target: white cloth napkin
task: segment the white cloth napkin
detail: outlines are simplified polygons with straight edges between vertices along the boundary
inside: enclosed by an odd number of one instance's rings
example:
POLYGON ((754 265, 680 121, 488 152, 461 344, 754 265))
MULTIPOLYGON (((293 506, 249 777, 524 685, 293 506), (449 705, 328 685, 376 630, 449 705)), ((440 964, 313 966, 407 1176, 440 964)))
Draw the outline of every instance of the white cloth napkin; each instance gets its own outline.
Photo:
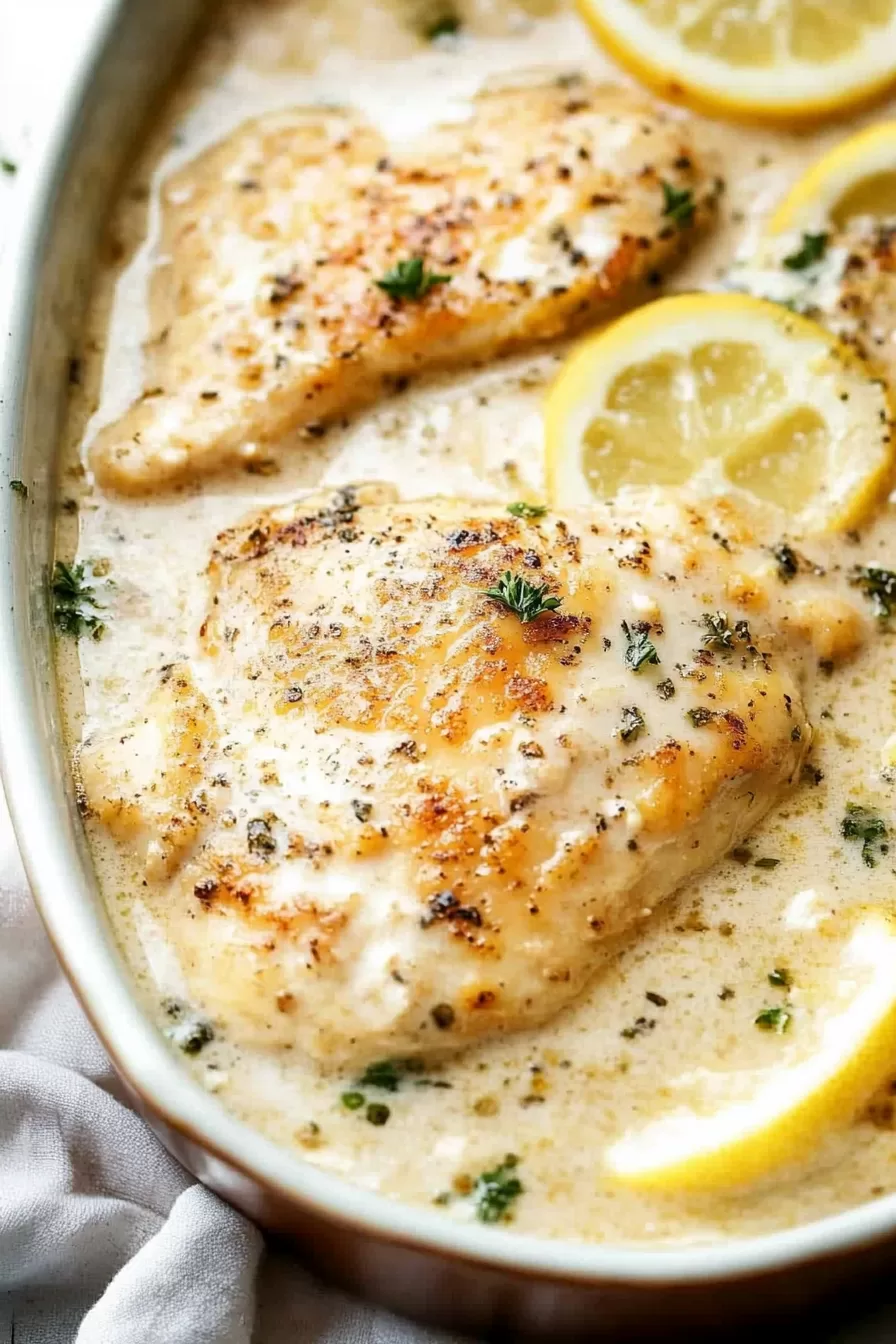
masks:
POLYGON ((263 1238, 250 1222, 196 1182, 169 1155, 125 1102, 107 1059, 62 976, 29 897, 0 794, 0 1341, 21 1344, 281 1344, 429 1344, 445 1339, 321 1287, 285 1250, 267 1254, 259 1267, 263 1238))

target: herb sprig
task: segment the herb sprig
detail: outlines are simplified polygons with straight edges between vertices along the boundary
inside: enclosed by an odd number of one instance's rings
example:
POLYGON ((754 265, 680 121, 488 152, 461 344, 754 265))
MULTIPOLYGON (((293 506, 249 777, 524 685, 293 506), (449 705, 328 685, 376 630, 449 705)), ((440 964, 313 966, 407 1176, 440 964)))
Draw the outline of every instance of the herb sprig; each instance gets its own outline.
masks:
POLYGON ((548 589, 546 584, 536 585, 530 584, 524 577, 515 575, 508 569, 502 575, 497 585, 485 590, 485 595, 498 602, 519 617, 522 624, 528 624, 544 613, 554 611, 560 607, 563 599, 556 596, 546 596, 548 589))
POLYGON ((376 286, 396 300, 417 300, 423 298, 436 286, 449 283, 452 277, 426 270, 423 259, 419 256, 399 261, 380 278, 375 281, 376 286))
POLYGON ((881 857, 889 851, 888 828, 885 822, 873 809, 854 803, 847 803, 845 815, 841 823, 841 834, 847 839, 862 842, 861 856, 866 866, 876 867, 881 857))
POLYGON ((87 581, 87 571, 84 561, 72 565, 57 559, 51 581, 54 625, 59 633, 76 638, 88 633, 95 639, 100 639, 105 630, 105 625, 96 613, 102 609, 96 599, 94 586, 87 581))
POLYGON ((731 650, 734 645, 735 631, 729 626, 727 613, 720 611, 713 613, 704 613, 702 620, 705 633, 702 638, 702 643, 705 648, 719 650, 731 650))
POLYGON ((507 1220, 509 1212, 514 1202, 524 1191, 524 1187, 516 1173, 520 1158, 509 1152, 498 1166, 491 1170, 484 1172, 477 1178, 473 1192, 477 1218, 484 1223, 494 1223, 507 1220))
POLYGON ((802 244, 797 250, 783 259, 783 265, 788 269, 794 271, 802 271, 818 263, 824 256, 828 245, 829 235, 825 232, 814 234, 804 232, 802 236, 802 244))
POLYGON ((431 43, 444 36, 454 36, 461 30, 462 24, 460 17, 452 7, 446 7, 426 25, 423 36, 431 43))
POLYGON ((793 1015, 785 1007, 771 1007, 763 1009, 755 1018, 754 1022, 757 1027, 763 1030, 777 1034, 784 1034, 790 1027, 793 1015))
POLYGON ((543 517, 548 511, 546 505, 533 504, 525 501, 518 501, 507 505, 507 513, 521 519, 534 520, 543 517))
POLYGON ((627 644, 624 657, 626 667, 635 672, 646 666, 660 665, 660 659, 656 648, 650 638, 651 627, 648 622, 638 622, 630 626, 623 620, 622 628, 627 644))
POLYGON ((679 228, 685 228, 692 223, 696 208, 693 193, 690 189, 679 189, 665 181, 661 182, 664 198, 664 206, 662 214, 679 228))
POLYGON ((624 706, 621 712, 621 725, 619 731, 619 735, 622 741, 627 743, 636 740, 645 729, 646 723, 643 715, 637 706, 624 706))
POLYGON ((848 580, 852 586, 860 588, 866 598, 870 600, 875 615, 882 621, 887 620, 896 610, 896 573, 877 566, 855 566, 848 575, 848 580))

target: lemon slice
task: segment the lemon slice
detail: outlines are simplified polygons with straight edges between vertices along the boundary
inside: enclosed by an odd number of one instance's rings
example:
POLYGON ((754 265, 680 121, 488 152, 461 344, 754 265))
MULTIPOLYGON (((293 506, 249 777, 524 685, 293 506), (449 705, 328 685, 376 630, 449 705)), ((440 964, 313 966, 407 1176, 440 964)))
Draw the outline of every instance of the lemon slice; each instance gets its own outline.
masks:
POLYGON ((896 0, 761 0, 578 0, 580 9, 599 39, 622 64, 669 99, 684 99, 700 108, 753 119, 792 121, 825 115, 866 99, 896 79, 896 0))
POLYGON ((853 526, 872 504, 887 477, 891 462, 890 417, 886 391, 859 358, 820 326, 773 303, 738 294, 696 295, 660 299, 617 321, 573 350, 549 393, 545 409, 546 461, 549 495, 557 508, 576 506, 589 498, 607 500, 635 487, 686 487, 690 494, 741 494, 744 503, 781 513, 789 531, 804 535, 853 526))
POLYGON ((797 231, 812 232, 832 226, 842 230, 855 218, 896 219, 896 122, 886 122, 854 135, 827 153, 801 177, 772 215, 766 231, 772 236, 797 231))
POLYGON ((606 1168, 615 1178, 632 1186, 673 1191, 719 1188, 747 1183, 781 1164, 809 1154, 822 1133, 850 1121, 882 1083, 893 1073, 896 1048, 896 924, 883 914, 866 914, 856 928, 845 951, 843 974, 853 980, 853 994, 845 1009, 831 1014, 819 1025, 817 1050, 801 1061, 790 1058, 768 1073, 749 1099, 736 1101, 708 1115, 690 1110, 672 1113, 619 1140, 605 1155, 606 1168))

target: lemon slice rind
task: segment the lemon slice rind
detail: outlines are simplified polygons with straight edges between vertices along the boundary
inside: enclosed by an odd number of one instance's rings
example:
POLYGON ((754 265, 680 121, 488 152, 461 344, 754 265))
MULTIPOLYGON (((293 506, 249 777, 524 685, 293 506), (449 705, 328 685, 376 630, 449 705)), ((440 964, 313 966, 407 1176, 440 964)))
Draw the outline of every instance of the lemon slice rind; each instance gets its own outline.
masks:
POLYGON ((820 1049, 806 1059, 771 1071, 749 1100, 735 1102, 708 1116, 685 1110, 661 1118, 617 1141, 605 1154, 605 1168, 614 1179, 634 1187, 664 1191, 714 1189, 749 1183, 775 1168, 809 1154, 820 1135, 850 1121, 879 1086, 893 1073, 896 1046, 896 924, 883 914, 866 915, 855 929, 847 949, 847 960, 870 971, 870 978, 841 1013, 832 1016, 822 1025, 820 1049))
POLYGON ((885 172, 896 173, 896 121, 889 121, 862 131, 837 145, 812 166, 795 184, 774 211, 766 228, 766 234, 771 237, 798 231, 811 232, 827 227, 839 202, 862 181, 885 172))
POLYGON ((732 65, 721 58, 689 49, 671 29, 655 24, 629 0, 576 0, 581 13, 612 56, 640 80, 671 101, 684 101, 699 110, 735 117, 789 123, 822 118, 873 99, 896 80, 896 10, 886 28, 870 26, 857 48, 837 60, 818 63, 788 58, 756 66, 732 65))
MULTIPOLYGON (((768 301, 737 294, 693 294, 661 299, 622 318, 575 348, 549 392, 545 407, 546 467, 549 496, 557 507, 569 507, 595 495, 582 465, 582 446, 588 425, 606 410, 605 399, 616 377, 628 368, 660 356, 686 353, 715 340, 752 343, 787 381, 787 403, 768 410, 770 418, 791 407, 808 406, 823 416, 831 440, 830 459, 814 484, 802 483, 798 507, 777 509, 794 535, 810 535, 853 526, 872 506, 888 476, 891 464, 890 413, 886 391, 854 353, 818 324, 768 301)), ((693 474, 686 484, 689 493, 706 497, 720 493, 741 497, 747 507, 760 502, 725 473, 736 453, 726 455, 723 449, 695 461, 693 474)), ((764 422, 760 413, 750 430, 762 430, 764 422)), ((761 507, 772 513, 779 506, 762 500, 761 507)))

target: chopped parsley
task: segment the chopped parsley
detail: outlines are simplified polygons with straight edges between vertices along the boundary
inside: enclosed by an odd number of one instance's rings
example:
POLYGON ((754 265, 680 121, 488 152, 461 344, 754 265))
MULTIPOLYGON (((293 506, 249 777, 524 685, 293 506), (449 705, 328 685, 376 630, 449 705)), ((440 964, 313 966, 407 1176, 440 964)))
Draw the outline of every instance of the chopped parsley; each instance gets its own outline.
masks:
POLYGON ((501 1163, 490 1171, 484 1172, 478 1177, 474 1185, 473 1194, 478 1219, 486 1224, 509 1220, 508 1216, 513 1203, 525 1190, 516 1173, 520 1158, 513 1154, 507 1154, 501 1163))
POLYGON ((645 720, 639 708, 635 706, 627 706, 622 709, 621 717, 622 721, 619 731, 619 735, 623 742, 634 741, 642 733, 646 726, 645 720))
POLYGON ((341 1103, 347 1110, 352 1111, 358 1110, 364 1105, 365 1101, 364 1095, 358 1091, 351 1090, 341 1093, 341 1103))
POLYGON ((547 597, 547 584, 533 585, 521 576, 516 576, 508 569, 501 577, 497 585, 486 590, 486 595, 499 603, 519 617, 520 621, 525 624, 533 621, 543 613, 556 610, 561 604, 562 598, 553 596, 547 597))
POLYGON ((755 1025, 765 1031, 782 1034, 788 1030, 792 1020, 792 1013, 783 1007, 770 1007, 762 1010, 754 1020, 755 1025))
POLYGON ((756 859, 754 863, 754 867, 766 870, 773 870, 781 863, 780 859, 768 856, 763 856, 756 859))
POLYGON ((445 36, 454 36, 461 30, 462 22, 458 14, 451 8, 445 8, 440 14, 427 24, 423 34, 426 39, 431 42, 445 36))
POLYGON ((643 1016, 639 1016, 635 1021, 633 1025, 628 1026, 620 1031, 620 1035, 627 1040, 634 1040, 643 1035, 645 1035, 656 1027, 656 1019, 643 1016))
POLYGON ((776 562, 778 575, 782 582, 789 582, 799 573, 799 558, 793 548, 787 542, 782 542, 771 548, 772 555, 776 562))
POLYGON ((802 236, 802 244, 798 250, 783 259, 783 265, 788 269, 794 271, 804 270, 818 263, 824 256, 827 248, 829 235, 825 233, 813 234, 804 232, 802 236))
POLYGON ((841 834, 847 839, 861 842, 862 846, 861 852, 864 863, 869 867, 877 867, 880 857, 888 852, 888 828, 883 819, 869 807, 847 802, 846 814, 841 823, 841 834))
POLYGON ((678 189, 664 180, 661 184, 664 198, 663 216, 670 219, 672 223, 681 228, 687 227, 692 223, 696 208, 693 196, 693 192, 689 189, 678 189))
POLYGON ((358 1086, 376 1087, 389 1092, 398 1092, 405 1071, 400 1061, 385 1059, 368 1065, 358 1081, 358 1086))
POLYGON ((660 665, 659 656, 655 646, 649 637, 651 629, 650 623, 644 622, 637 622, 630 627, 624 620, 621 626, 627 642, 625 653, 625 665, 633 671, 638 672, 643 666, 660 665))
POLYGON ((414 300, 422 298, 435 286, 450 282, 451 276, 438 274, 426 270, 423 259, 419 257, 414 257, 399 261, 379 279, 375 281, 375 285, 394 299, 407 299, 414 300))
POLYGON ((668 700, 674 697, 676 688, 672 680, 667 678, 657 684, 657 690, 662 700, 668 700))
POLYGON ((377 1127, 385 1125, 389 1120, 391 1112, 387 1105, 380 1103, 371 1103, 367 1105, 365 1114, 368 1122, 377 1127))
POLYGON ((12 491, 24 499, 27 499, 28 495, 28 488, 20 479, 14 479, 9 481, 9 486, 12 491))
POLYGON ((735 633, 728 624, 728 618, 726 613, 718 611, 714 613, 704 613, 702 621, 705 631, 702 641, 705 648, 718 650, 729 650, 733 648, 735 633))
POLYGON ((714 712, 705 707, 699 706, 686 711, 686 715, 694 727, 702 727, 712 722, 715 717, 714 712))
POLYGON ((363 824, 369 820, 373 810, 373 804, 368 801, 357 799, 351 799, 351 806, 353 813, 357 820, 363 824))
POLYGON ((269 822, 266 818, 258 817, 249 820, 247 824, 247 846, 250 852, 264 859, 268 858, 276 852, 277 845, 269 822))
POLYGON ((95 613, 101 609, 96 600, 94 586, 85 581, 87 571, 84 562, 70 565, 62 561, 56 561, 51 582, 53 601, 53 617, 57 632, 77 638, 88 632, 95 639, 99 639, 105 631, 105 625, 95 613))
POLYGON ((9 176, 15 175, 18 169, 16 163, 7 157, 3 156, 0 159, 0 171, 9 176))
POLYGON ((194 1018, 181 1023, 170 1031, 170 1038, 184 1054, 191 1056, 199 1054, 204 1047, 214 1039, 214 1031, 210 1023, 201 1019, 194 1018))
POLYGON ((791 972, 785 968, 780 967, 776 967, 768 975, 768 981, 773 987, 787 989, 791 987, 793 983, 793 978, 791 972))
POLYGON ((882 622, 891 616, 896 608, 896 573, 876 566, 855 566, 847 576, 852 585, 861 589, 863 593, 871 602, 874 613, 882 622))
POLYGON ((534 504, 523 501, 518 501, 507 506, 507 512, 518 518, 529 520, 533 520, 543 517, 547 512, 547 506, 534 504))

